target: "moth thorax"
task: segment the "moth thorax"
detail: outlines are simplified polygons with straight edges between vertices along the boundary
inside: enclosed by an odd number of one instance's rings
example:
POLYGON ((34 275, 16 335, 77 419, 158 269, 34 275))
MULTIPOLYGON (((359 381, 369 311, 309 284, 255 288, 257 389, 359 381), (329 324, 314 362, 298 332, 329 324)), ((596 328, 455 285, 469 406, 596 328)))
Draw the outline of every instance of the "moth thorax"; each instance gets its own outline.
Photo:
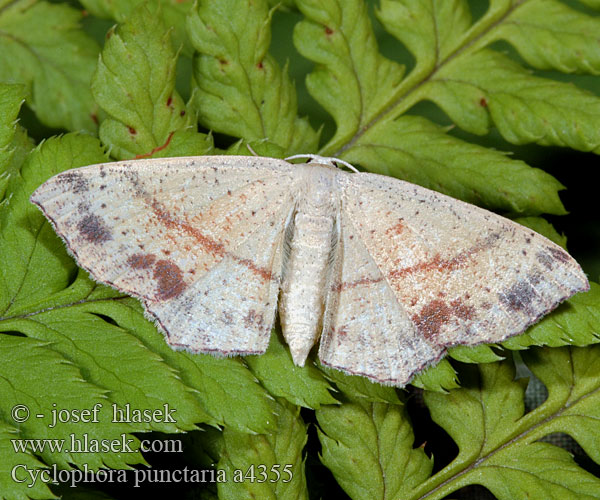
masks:
POLYGON ((304 184, 302 188, 302 195, 298 201, 304 211, 314 215, 330 215, 336 212, 338 190, 334 187, 336 171, 331 169, 318 166, 308 168, 304 184))

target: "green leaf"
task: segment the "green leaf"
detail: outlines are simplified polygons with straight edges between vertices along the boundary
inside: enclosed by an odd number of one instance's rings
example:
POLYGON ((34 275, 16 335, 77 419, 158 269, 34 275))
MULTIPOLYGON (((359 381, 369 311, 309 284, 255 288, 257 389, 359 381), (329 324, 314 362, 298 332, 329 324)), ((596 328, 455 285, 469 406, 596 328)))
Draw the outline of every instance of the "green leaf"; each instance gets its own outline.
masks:
POLYGON ((304 367, 299 367, 294 364, 289 350, 277 333, 273 333, 266 353, 259 356, 249 356, 244 359, 252 371, 270 393, 276 396, 284 398, 293 404, 315 409, 325 404, 336 404, 337 400, 328 392, 332 389, 322 374, 309 359, 304 367))
POLYGON ((316 151, 318 136, 311 128, 307 119, 297 117, 296 93, 287 73, 287 67, 281 69, 268 51, 270 40, 270 29, 271 15, 266 1, 242 2, 224 0, 219 2, 203 2, 194 9, 188 19, 188 31, 193 45, 198 52, 194 60, 194 84, 197 88, 193 101, 201 123, 212 130, 251 141, 265 139, 281 147, 290 154, 316 151))
POLYGON ((5 5, 0 9, 0 80, 25 84, 28 90, 28 103, 42 122, 51 127, 75 130, 96 131, 96 108, 90 92, 90 83, 99 49, 97 44, 79 27, 82 13, 68 6, 28 0, 19 0, 5 5))
POLYGON ((591 8, 600 10, 600 1, 598 0, 579 0, 579 2, 590 7, 591 8))
POLYGON ((25 97, 25 87, 20 84, 6 84, 0 83, 0 201, 4 200, 4 194, 8 183, 11 177, 16 174, 25 154, 31 149, 32 145, 25 130, 17 124, 17 120, 18 114, 25 97))
POLYGON ((176 48, 182 47, 185 54, 190 56, 193 50, 186 34, 185 19, 194 3, 192 0, 179 0, 175 1, 155 0, 120 0, 116 2, 111 0, 81 0, 80 2, 86 9, 90 13, 101 18, 109 18, 121 23, 125 22, 141 8, 144 4, 153 5, 160 5, 162 21, 166 27, 172 28, 173 34, 173 43, 176 48))
POLYGON ((456 372, 447 359, 442 359, 434 364, 429 366, 415 376, 410 382, 413 386, 432 391, 438 391, 442 392, 459 387, 456 375, 456 372))
POLYGON ((54 498, 54 496, 46 484, 40 481, 32 484, 27 471, 42 468, 46 466, 41 462, 29 451, 22 453, 15 453, 12 440, 19 439, 19 430, 0 419, 0 486, 0 492, 4 497, 18 500, 41 499, 54 498), (17 479, 15 482, 12 478, 13 474, 17 479))
MULTIPOLYGON (((415 74, 420 75, 433 70, 439 61, 447 58, 460 44, 464 35, 471 25, 471 15, 468 3, 463 0, 451 0, 443 2, 432 2, 421 0, 400 0, 381 0, 380 7, 376 12, 377 18, 381 21, 385 28, 406 46, 414 56, 416 60, 415 74)), ((412 73, 409 78, 414 77, 412 73)))
POLYGON ((334 151, 349 141, 354 133, 367 125, 374 117, 385 109, 389 95, 399 84, 404 74, 404 68, 379 54, 365 3, 359 0, 351 0, 341 3, 330 0, 300 0, 295 3, 307 19, 295 25, 294 34, 294 43, 301 54, 317 63, 315 70, 306 78, 307 90, 335 120, 337 129, 326 150, 334 151))
POLYGON ((531 371, 547 386, 549 392, 547 400, 529 416, 530 420, 544 418, 546 427, 536 432, 539 436, 553 432, 565 432, 575 438, 591 459, 600 464, 600 450, 597 445, 597 421, 600 416, 600 375, 599 370, 600 346, 593 346, 586 348, 566 348, 557 349, 543 348, 531 349, 521 355, 531 371))
MULTIPOLYGON (((524 356, 531 369, 549 387, 550 395, 544 404, 524 416, 524 399, 526 379, 514 380, 514 367, 511 361, 479 365, 479 375, 471 371, 469 386, 446 394, 427 392, 423 395, 434 421, 448 432, 459 448, 459 454, 450 464, 416 489, 413 495, 403 498, 443 498, 450 493, 468 484, 479 484, 487 488, 500 500, 516 498, 585 499, 599 498, 600 480, 579 467, 568 452, 550 444, 538 442, 540 438, 557 431, 564 432, 578 427, 580 422, 594 422, 600 409, 598 367, 600 347, 594 346, 583 349, 573 348, 529 350, 524 356)), ((590 431, 597 432, 597 425, 583 426, 575 438, 591 450, 590 431)), ((591 456, 597 461, 600 457, 595 450, 591 456)))
POLYGON ((530 65, 540 69, 555 69, 565 73, 580 72, 600 75, 600 52, 598 48, 598 32, 600 32, 600 19, 583 14, 556 0, 538 0, 526 2, 512 11, 491 37, 509 41, 530 65))
POLYGON ((326 406, 316 411, 319 427, 319 437, 322 447, 322 461, 330 469, 341 486, 353 500, 390 499, 407 499, 412 491, 432 473, 433 461, 427 457, 422 447, 413 449, 414 437, 409 419, 403 407, 381 403, 369 403, 357 404, 351 403, 338 407, 326 406))
POLYGON ((305 425, 299 415, 299 409, 282 401, 275 417, 277 426, 273 433, 261 435, 249 435, 225 428, 223 432, 223 445, 217 469, 225 472, 227 481, 218 483, 219 499, 223 500, 254 499, 258 498, 275 500, 296 499, 308 499, 302 451, 307 439, 305 425))
POLYGON ((241 139, 229 147, 223 154, 246 156, 251 155, 253 151, 259 156, 278 158, 283 158, 286 156, 285 151, 282 147, 266 140, 252 141, 245 141, 241 139))
POLYGON ((329 368, 319 364, 319 369, 325 374, 326 378, 333 382, 348 400, 356 402, 384 402, 392 404, 400 404, 400 400, 398 396, 396 388, 375 383, 364 377, 355 375, 349 375, 341 371, 329 368))
POLYGON ((24 86, 16 84, 8 84, 0 83, 0 173, 4 173, 9 162, 11 155, 10 146, 13 140, 17 127, 16 123, 20 108, 24 98, 24 86))
MULTIPOLYGON (((543 212, 565 214, 557 194, 562 186, 548 175, 491 150, 486 150, 447 136, 447 132, 424 120, 400 115, 424 100, 434 101, 455 124, 472 133, 485 134, 494 124, 506 139, 517 144, 533 142, 568 146, 586 151, 600 148, 600 133, 595 121, 600 105, 598 97, 567 84, 534 76, 508 57, 485 47, 501 37, 504 24, 533 15, 524 6, 543 2, 492 3, 484 16, 472 23, 467 1, 457 0, 442 2, 389 0, 381 2, 378 18, 390 33, 402 41, 415 57, 416 65, 404 80, 400 71, 378 54, 365 6, 357 0, 340 4, 331 0, 299 2, 299 7, 309 20, 298 24, 294 39, 299 51, 318 65, 307 79, 308 91, 333 115, 338 131, 321 152, 357 162, 368 170, 396 175, 466 200, 508 212, 536 215, 543 212)), ((574 46, 582 46, 583 37, 563 48, 571 60, 580 57, 582 68, 591 63, 592 45, 580 52, 574 46)), ((587 33, 598 21, 582 14, 570 18, 573 30, 582 22, 587 33)), ((544 17, 539 16, 538 23, 545 24, 544 17)))
POLYGON ((530 228, 544 236, 565 249, 566 249, 567 236, 559 234, 549 222, 540 217, 521 217, 513 219, 513 220, 518 223, 530 228))
MULTIPOLYGON (((114 294, 112 290, 102 286, 99 294, 92 292, 89 297, 97 314, 108 316, 131 335, 137 337, 146 348, 160 356, 169 366, 176 370, 178 376, 187 387, 191 388, 202 407, 218 424, 224 424, 242 432, 258 433, 272 431, 274 406, 272 398, 261 386, 252 373, 239 358, 216 358, 210 355, 201 355, 175 351, 169 347, 153 325, 143 318, 142 307, 137 300, 128 298, 121 300, 104 300, 107 290, 114 294)), ((201 419, 204 415, 199 412, 196 419, 201 419)), ((151 382, 154 377, 148 377, 151 382)))
POLYGON ((137 155, 149 156, 156 152, 171 154, 181 149, 184 154, 202 154, 212 149, 212 142, 203 135, 191 131, 194 121, 193 115, 189 113, 182 99, 175 90, 175 71, 177 58, 170 39, 170 32, 163 24, 160 8, 143 5, 123 24, 108 33, 108 39, 102 53, 92 83, 92 91, 95 99, 110 117, 101 123, 99 133, 101 140, 111 148, 111 155, 119 159, 131 158, 137 155), (178 147, 168 148, 177 131, 185 133, 175 139, 178 147))
MULTIPOLYGON (((115 468, 129 468, 129 464, 145 462, 138 451, 140 442, 130 434, 136 427, 126 423, 112 422, 112 409, 105 390, 83 379, 80 371, 67 359, 53 349, 48 343, 10 335, 0 335, 0 392, 3 396, 0 405, 4 425, 13 423, 8 419, 16 405, 19 409, 16 416, 27 420, 18 422, 18 439, 51 439, 51 444, 46 444, 34 453, 47 464, 55 463, 61 468, 71 468, 71 464, 86 465, 93 470, 103 466, 115 468), (92 409, 98 404, 97 423, 92 424, 72 421, 54 423, 53 412, 92 409), (101 449, 96 452, 77 447, 76 438, 81 445, 84 439, 83 434, 87 434, 89 444, 94 440, 113 439, 129 441, 130 451, 125 447, 122 452, 101 449)), ((15 444, 12 440, 9 445, 13 447, 12 453, 20 454, 20 445, 26 446, 25 440, 15 444)))
POLYGON ((482 344, 484 345, 472 346, 458 346, 452 347, 449 351, 449 356, 458 361, 466 363, 486 363, 500 361, 504 359, 503 357, 496 354, 492 348, 488 345, 482 344))
POLYGON ((521 161, 513 160, 502 153, 462 141, 446 134, 442 128, 421 117, 405 116, 391 122, 383 122, 367 130, 343 156, 345 160, 359 164, 376 173, 395 176, 476 204, 494 208, 505 212, 534 214, 547 213, 562 214, 566 213, 558 195, 562 185, 547 173, 530 167, 521 161))
POLYGON ((483 133, 480 129, 471 128, 470 116, 477 108, 485 107, 498 130, 507 141, 516 144, 524 144, 532 142, 543 145, 567 146, 579 150, 600 152, 600 132, 595 125, 600 108, 600 99, 591 93, 567 84, 533 76, 528 71, 506 56, 488 49, 483 49, 466 57, 459 57, 441 69, 419 91, 423 97, 428 96, 438 104, 461 127, 475 133, 483 133), (470 89, 482 95, 481 99, 464 99, 461 93, 463 89, 470 89))

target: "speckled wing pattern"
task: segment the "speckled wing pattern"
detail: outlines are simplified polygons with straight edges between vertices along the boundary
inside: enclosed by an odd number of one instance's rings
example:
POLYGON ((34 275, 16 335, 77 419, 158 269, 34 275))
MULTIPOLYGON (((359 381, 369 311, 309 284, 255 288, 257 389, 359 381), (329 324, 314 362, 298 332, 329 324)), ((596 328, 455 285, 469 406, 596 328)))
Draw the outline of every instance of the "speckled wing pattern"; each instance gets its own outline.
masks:
POLYGON ((404 385, 420 370, 439 359, 449 346, 498 342, 519 333, 573 294, 590 287, 579 265, 558 246, 534 232, 496 214, 412 184, 375 174, 345 172, 334 168, 335 159, 315 157, 308 167, 270 158, 213 156, 130 161, 95 165, 61 173, 43 184, 32 196, 80 264, 96 279, 141 299, 148 314, 158 322, 172 347, 223 355, 264 353, 267 348, 280 292, 284 297, 286 286, 295 291, 279 304, 285 335, 293 346, 299 337, 303 346, 291 352, 296 363, 302 365, 311 346, 320 335, 319 357, 323 364, 385 384, 404 385))
POLYGON ((524 330, 573 294, 589 289, 589 284, 579 265, 560 247, 529 229, 488 211, 412 184, 380 175, 362 173, 340 177, 341 201, 341 232, 320 347, 320 358, 324 364, 389 384, 404 385, 421 369, 439 359, 449 346, 499 342, 524 330))
POLYGON ((32 195, 32 201, 40 207, 77 260, 95 279, 141 299, 149 315, 156 319, 173 347, 227 355, 261 353, 266 350, 274 321, 280 277, 284 227, 293 207, 292 194, 295 180, 290 163, 271 159, 267 169, 260 159, 248 158, 242 169, 234 156, 133 161, 90 166, 62 173, 52 178, 32 195))

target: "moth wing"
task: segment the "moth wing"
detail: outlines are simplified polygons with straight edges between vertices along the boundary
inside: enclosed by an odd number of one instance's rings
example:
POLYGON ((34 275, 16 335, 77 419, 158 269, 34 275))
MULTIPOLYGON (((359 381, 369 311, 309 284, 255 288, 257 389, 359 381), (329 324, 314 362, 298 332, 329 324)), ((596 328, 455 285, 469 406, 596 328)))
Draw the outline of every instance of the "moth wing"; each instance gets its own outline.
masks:
POLYGON ((342 210, 339 216, 339 236, 331 272, 331 277, 325 309, 322 335, 319 348, 319 358, 324 365, 357 375, 363 375, 381 383, 397 385, 403 385, 429 361, 440 357, 444 350, 427 340, 414 329, 411 320, 402 304, 397 301, 396 297, 346 210, 342 210))
POLYGON ((340 175, 342 194, 340 221, 340 241, 334 266, 320 353, 322 363, 353 373, 359 373, 380 382, 402 385, 408 382, 416 372, 440 358, 449 346, 499 342, 524 330, 573 294, 589 289, 589 284, 579 265, 562 249, 541 235, 498 215, 427 189, 392 178, 371 174, 340 175))
POLYGON ((158 321, 171 345, 196 351, 229 354, 263 353, 266 349, 274 319, 281 270, 282 246, 286 222, 294 205, 293 190, 295 179, 292 166, 281 160, 247 157, 212 157, 161 159, 95 165, 65 172, 50 179, 32 195, 32 201, 40 207, 77 260, 95 279, 141 299, 148 313, 158 321))

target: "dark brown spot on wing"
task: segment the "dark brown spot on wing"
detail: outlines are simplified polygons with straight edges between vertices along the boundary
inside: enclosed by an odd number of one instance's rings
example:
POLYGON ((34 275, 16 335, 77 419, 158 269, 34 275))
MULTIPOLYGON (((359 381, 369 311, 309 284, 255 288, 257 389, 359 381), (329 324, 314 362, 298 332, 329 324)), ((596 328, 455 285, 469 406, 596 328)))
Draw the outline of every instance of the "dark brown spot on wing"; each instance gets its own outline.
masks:
POLYGON ((167 300, 178 296, 185 290, 186 285, 183 279, 183 274, 180 268, 173 262, 166 260, 158 260, 154 266, 153 277, 158 281, 157 286, 156 295, 159 300, 167 300))
POLYGON ((571 259, 570 255, 566 252, 560 249, 561 248, 551 247, 547 247, 547 250, 551 253, 555 260, 556 260, 563 263, 569 262, 571 259))
POLYGON ((127 263, 134 269, 146 269, 150 267, 155 263, 156 259, 155 255, 149 254, 143 254, 135 254, 129 257, 127 263))
POLYGON ((452 309, 444 302, 438 299, 435 299, 427 304, 421 309, 420 313, 413 316, 412 319, 416 326, 418 331, 427 339, 431 339, 439 334, 443 326, 447 324, 452 318, 452 309))
POLYGON ((101 218, 93 214, 88 214, 81 219, 77 225, 77 228, 83 238, 87 241, 93 244, 98 244, 103 243, 112 239, 112 235, 109 229, 101 218))
POLYGON ((499 293, 498 295, 501 303, 511 311, 521 311, 530 312, 531 306, 532 303, 537 296, 534 288, 529 280, 523 280, 515 284, 505 292, 499 293))
POLYGON ((264 327, 264 321, 262 313, 257 313, 254 309, 250 309, 248 313, 243 319, 244 320, 244 324, 248 329, 252 328, 256 328, 261 331, 264 327))
POLYGON ((448 304, 440 299, 434 299, 424 306, 418 314, 413 315, 412 319, 416 326, 418 331, 427 339, 434 339, 442 330, 444 326, 456 319, 467 321, 474 319, 476 311, 474 307, 463 303, 463 299, 454 299, 448 304))
POLYGON ((540 251, 536 255, 537 261, 549 270, 552 270, 553 268, 554 259, 548 254, 540 251))
POLYGON ((464 302, 460 299, 456 299, 452 301, 451 300, 450 305, 455 316, 461 319, 466 320, 473 320, 476 311, 474 306, 464 304, 464 302))
POLYGON ((74 171, 68 171, 61 174, 58 178, 58 182, 62 183, 66 183, 70 184, 73 193, 79 193, 89 190, 89 185, 88 181, 81 173, 74 171))

